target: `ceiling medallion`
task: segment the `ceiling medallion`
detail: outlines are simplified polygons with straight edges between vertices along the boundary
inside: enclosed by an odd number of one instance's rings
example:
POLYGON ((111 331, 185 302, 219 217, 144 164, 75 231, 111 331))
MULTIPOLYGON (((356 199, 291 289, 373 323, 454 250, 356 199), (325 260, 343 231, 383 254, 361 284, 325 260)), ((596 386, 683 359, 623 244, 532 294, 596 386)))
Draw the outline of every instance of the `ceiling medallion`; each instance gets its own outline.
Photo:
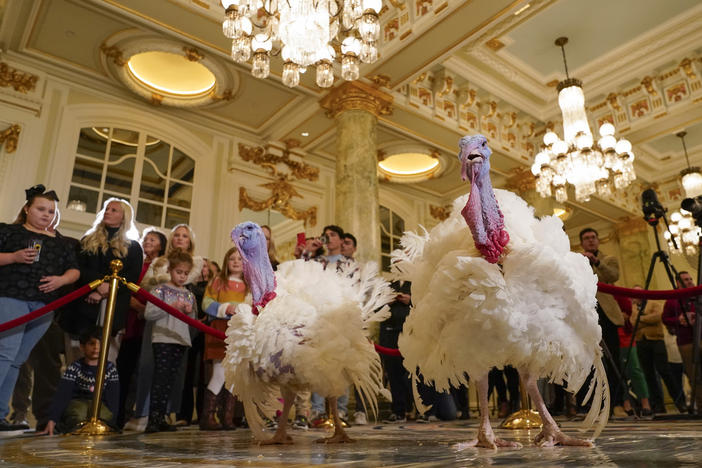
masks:
POLYGON ((193 47, 159 37, 147 36, 140 32, 126 31, 111 38, 112 44, 103 43, 100 47, 103 66, 131 90, 153 105, 180 107, 197 107, 224 102, 234 98, 238 89, 238 75, 229 71, 219 60, 193 47))
POLYGON ((378 171, 381 177, 391 182, 404 183, 415 183, 435 177, 442 171, 442 162, 438 151, 419 145, 397 145, 390 148, 382 148, 383 157, 378 163, 378 171))
POLYGON ((600 139, 595 141, 590 129, 584 103, 584 96, 580 80, 569 77, 564 47, 568 39, 560 36, 554 43, 562 49, 566 79, 558 84, 559 104, 562 114, 564 135, 562 140, 553 130, 546 133, 543 140, 545 148, 535 156, 532 172, 537 178, 536 188, 542 197, 549 197, 554 191, 556 200, 562 203, 568 199, 566 183, 575 186, 575 198, 579 201, 588 201, 592 194, 611 195, 612 188, 621 189, 629 185, 636 177, 633 165, 634 157, 630 142, 624 139, 617 141, 614 136, 615 128, 611 123, 606 123, 600 127, 600 139))
POLYGON ((298 0, 294 2, 274 0, 221 0, 225 15, 222 25, 223 34, 232 40, 231 56, 237 63, 252 61, 251 73, 257 78, 264 79, 270 74, 270 56, 280 54, 284 62, 282 80, 286 86, 294 87, 299 84, 301 74, 313 65, 316 69, 316 82, 319 87, 328 88, 334 84, 333 62, 336 56, 335 44, 341 48, 341 77, 348 81, 359 79, 359 63, 374 63, 378 58, 377 42, 380 30, 379 16, 383 0, 298 0))

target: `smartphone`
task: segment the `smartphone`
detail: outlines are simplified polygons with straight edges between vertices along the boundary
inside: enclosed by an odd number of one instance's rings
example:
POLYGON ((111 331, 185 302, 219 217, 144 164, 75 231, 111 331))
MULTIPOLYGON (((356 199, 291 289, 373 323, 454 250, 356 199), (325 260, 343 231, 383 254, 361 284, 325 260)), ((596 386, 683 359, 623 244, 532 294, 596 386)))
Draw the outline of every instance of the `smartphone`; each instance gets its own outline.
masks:
POLYGON ((303 247, 306 243, 306 234, 303 232, 299 232, 301 233, 297 233, 297 245, 303 245, 303 247))

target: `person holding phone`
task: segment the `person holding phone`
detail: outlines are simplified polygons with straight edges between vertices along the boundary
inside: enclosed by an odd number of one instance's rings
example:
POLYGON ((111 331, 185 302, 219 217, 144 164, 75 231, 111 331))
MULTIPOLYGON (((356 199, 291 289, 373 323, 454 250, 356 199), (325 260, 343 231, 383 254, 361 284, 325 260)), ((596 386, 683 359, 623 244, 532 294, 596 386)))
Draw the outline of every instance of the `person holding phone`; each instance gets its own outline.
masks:
MULTIPOLYGON (((26 190, 26 201, 13 224, 0 224, 0 323, 4 323, 27 314, 59 298, 59 288, 75 282, 80 276, 75 250, 65 248, 64 242, 49 228, 56 218, 58 198, 54 191, 46 192, 44 185, 38 185, 26 190)), ((52 322, 53 311, 30 322, 0 333, 0 430, 17 430, 7 420, 10 399, 21 367, 38 341, 44 334, 52 322)))

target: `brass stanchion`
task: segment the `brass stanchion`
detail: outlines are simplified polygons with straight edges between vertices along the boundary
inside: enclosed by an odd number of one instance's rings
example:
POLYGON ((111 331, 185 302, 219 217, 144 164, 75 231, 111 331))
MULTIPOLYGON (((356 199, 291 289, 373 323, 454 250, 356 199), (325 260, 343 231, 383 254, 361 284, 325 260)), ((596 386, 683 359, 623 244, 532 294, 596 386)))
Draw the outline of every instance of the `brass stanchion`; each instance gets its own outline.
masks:
POLYGON ((77 429, 71 434, 78 435, 103 435, 116 432, 111 427, 99 419, 99 413, 101 405, 110 340, 111 332, 115 309, 117 292, 119 287, 119 281, 125 281, 116 274, 122 269, 123 263, 119 260, 111 260, 110 267, 113 273, 109 276, 110 286, 109 293, 104 320, 100 352, 97 370, 96 381, 91 408, 90 416, 88 420, 81 423, 77 429))
POLYGON ((537 429, 542 427, 543 423, 538 412, 532 409, 530 399, 523 383, 520 377, 521 409, 508 416, 501 424, 501 428, 512 429, 537 429))

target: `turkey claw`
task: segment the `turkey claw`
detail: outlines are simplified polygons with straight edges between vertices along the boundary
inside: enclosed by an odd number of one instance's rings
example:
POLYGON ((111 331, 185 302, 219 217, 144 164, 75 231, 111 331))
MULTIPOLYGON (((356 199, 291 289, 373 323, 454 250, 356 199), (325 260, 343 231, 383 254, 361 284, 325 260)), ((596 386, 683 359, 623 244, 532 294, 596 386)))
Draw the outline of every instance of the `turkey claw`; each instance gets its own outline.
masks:
POLYGON ((461 451, 467 448, 478 447, 496 450, 499 448, 522 448, 522 444, 518 442, 507 441, 499 438, 490 438, 479 436, 479 437, 470 441, 458 443, 452 446, 453 450, 461 451))
POLYGON ((565 446, 572 446, 593 447, 594 445, 591 440, 580 439, 568 436, 562 432, 556 427, 555 429, 544 427, 544 430, 535 437, 534 442, 537 446, 542 448, 551 447, 558 445, 565 446))
POLYGON ((316 442, 319 443, 329 444, 336 443, 353 443, 357 440, 349 438, 347 434, 343 433, 338 433, 331 436, 333 437, 317 439, 316 442))
POLYGON ((290 445, 294 443, 292 437, 285 435, 283 438, 276 435, 273 438, 259 442, 259 445, 290 445))

